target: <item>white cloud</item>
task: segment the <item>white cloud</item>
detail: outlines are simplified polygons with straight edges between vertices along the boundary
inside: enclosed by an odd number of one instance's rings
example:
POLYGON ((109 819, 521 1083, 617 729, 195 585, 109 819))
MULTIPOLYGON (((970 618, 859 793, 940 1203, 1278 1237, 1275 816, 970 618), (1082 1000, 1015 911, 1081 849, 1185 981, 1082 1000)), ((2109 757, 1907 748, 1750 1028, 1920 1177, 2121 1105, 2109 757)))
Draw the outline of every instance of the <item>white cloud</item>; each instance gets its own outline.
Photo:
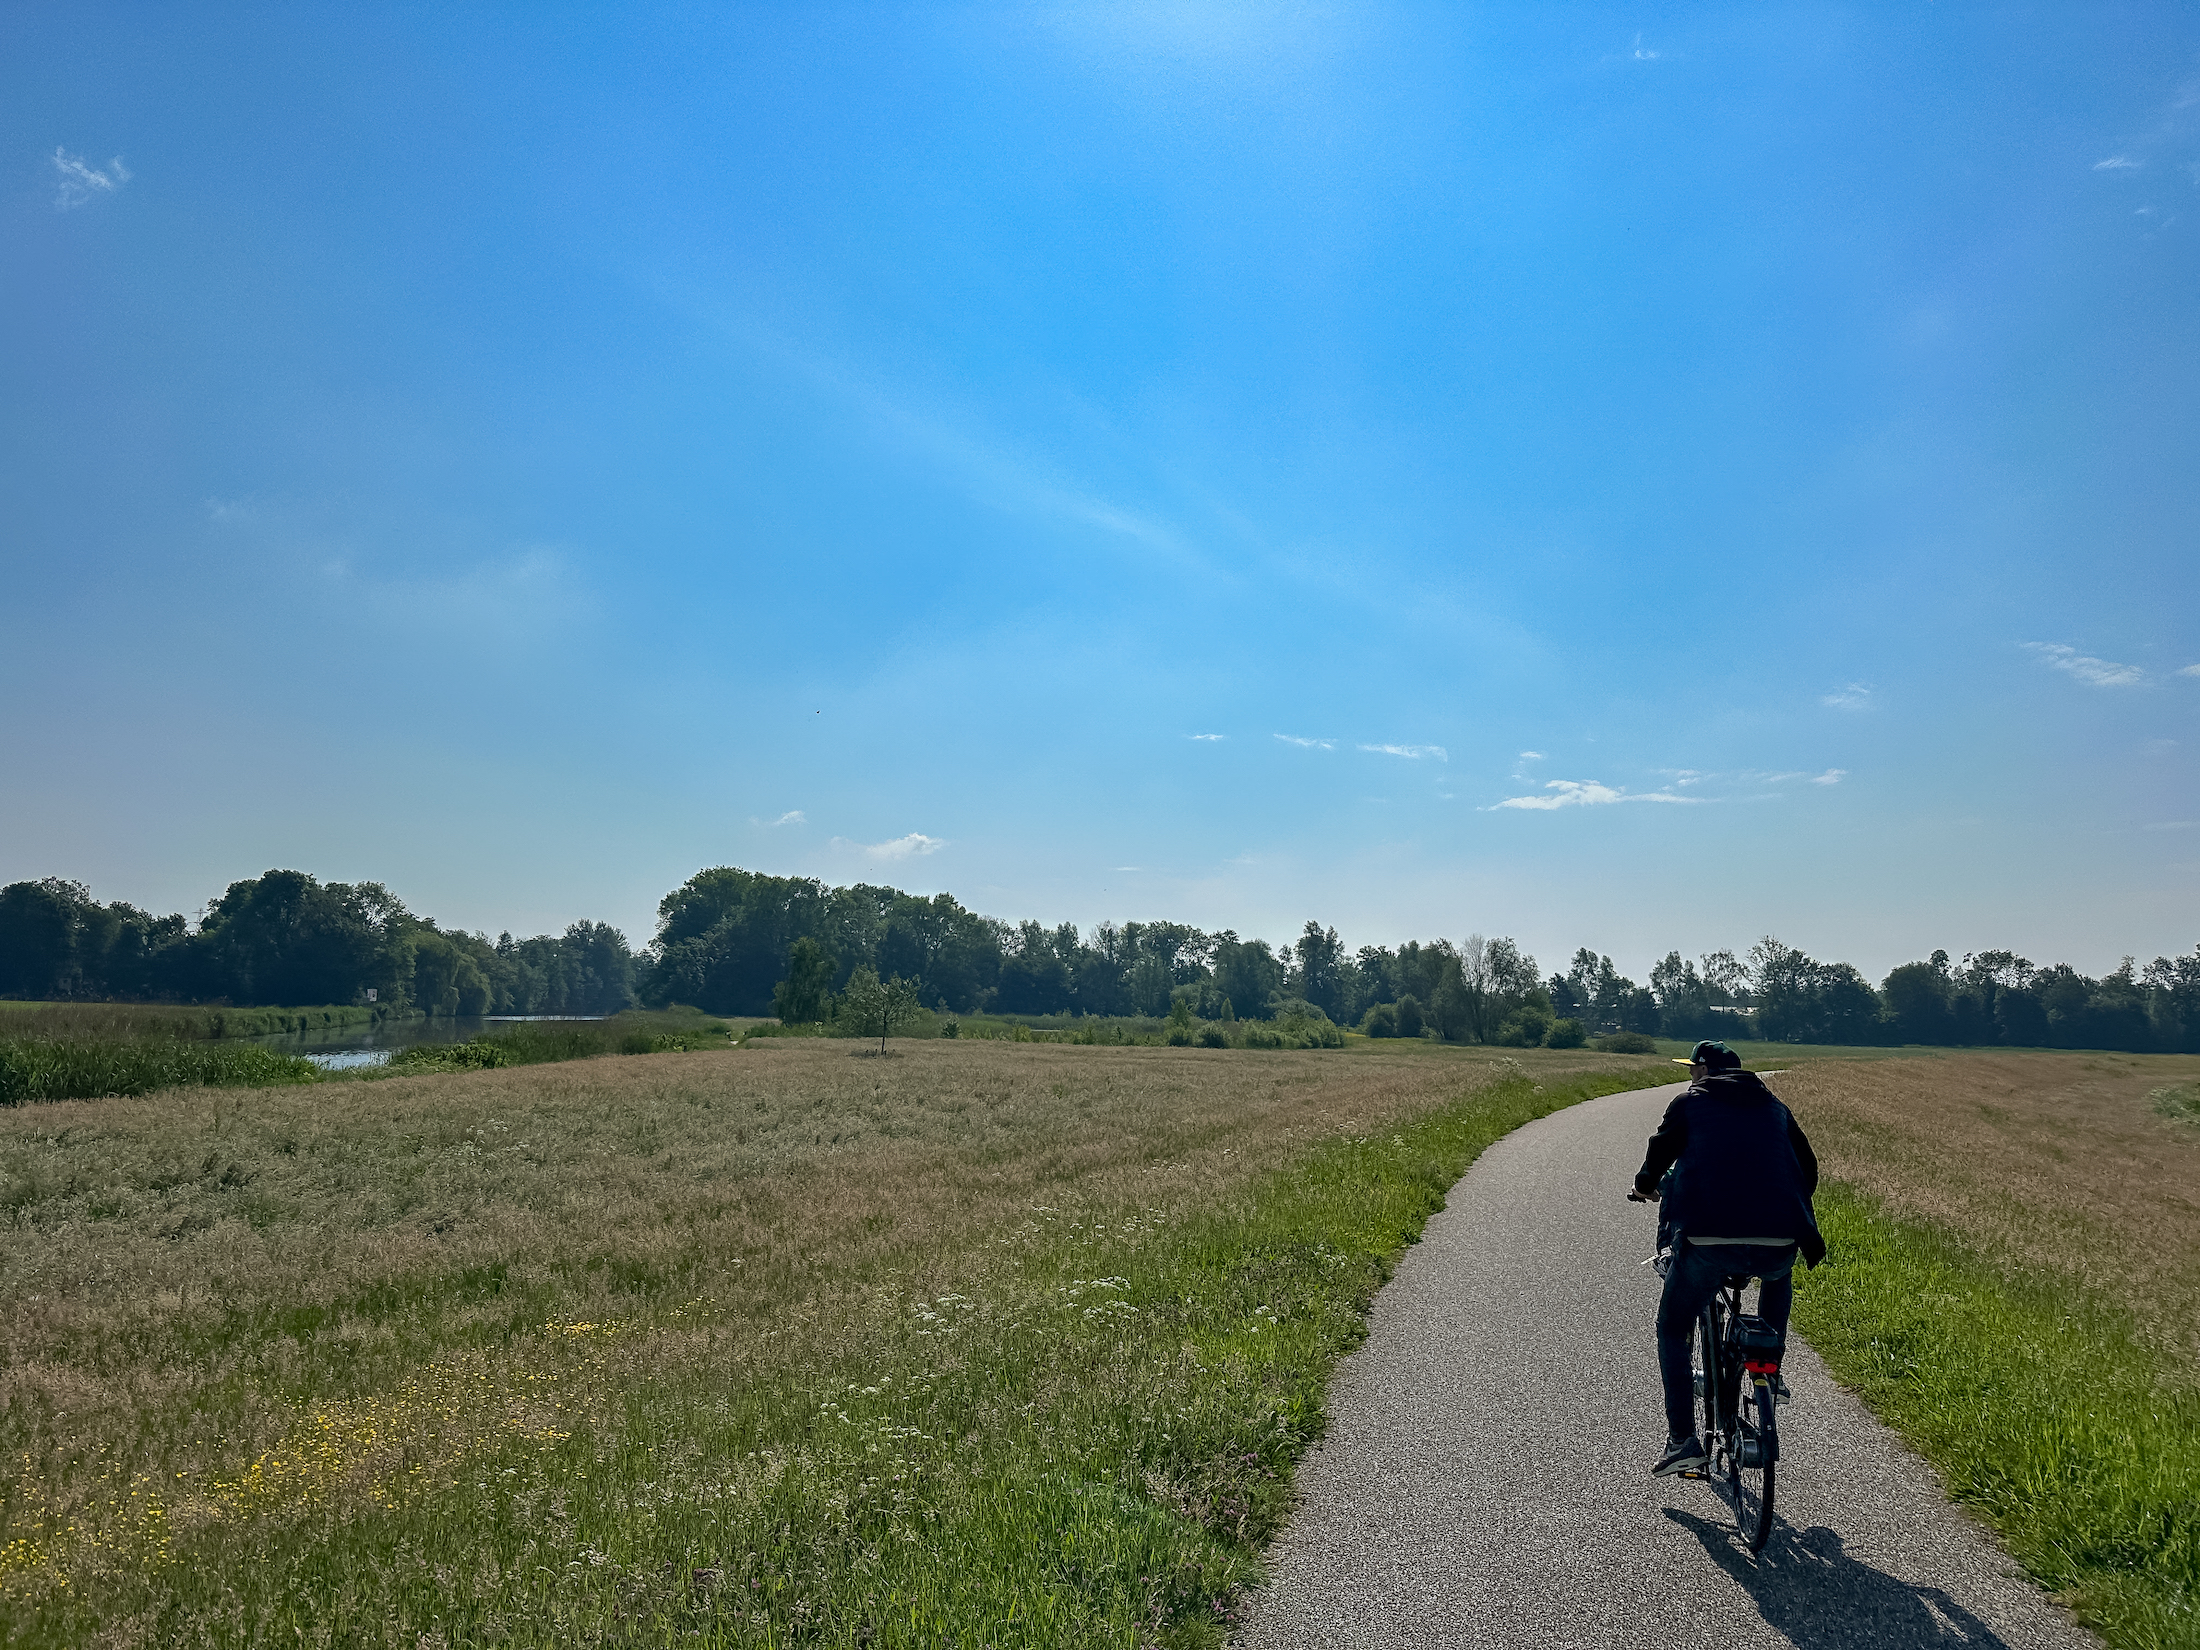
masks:
POLYGON ((1659 59, 1663 54, 1657 50, 1648 48, 1643 45, 1642 35, 1638 32, 1635 38, 1632 54, 1633 61, 1654 61, 1659 59))
POLYGON ((57 146, 52 159, 59 176, 55 206, 64 210, 82 206, 99 196, 115 193, 132 177, 119 157, 114 158, 106 169, 91 168, 81 157, 73 157, 57 146))
POLYGON ((2028 642, 2020 644, 2051 668, 2063 671, 2089 686, 2102 687, 2123 687, 2142 685, 2146 674, 2140 667, 2105 660, 2082 654, 2068 645, 2028 642))
POLYGON ((1547 759, 1544 752, 1532 751, 1519 752, 1518 760, 1525 761, 1541 761, 1547 759))
POLYGON ((1810 779, 1810 783, 1821 786, 1829 786, 1838 785, 1847 775, 1848 770, 1837 768, 1830 768, 1823 773, 1810 779))
POLYGON ((933 854, 949 844, 943 839, 933 838, 921 833, 913 832, 903 837, 876 844, 860 844, 841 838, 834 838, 834 846, 853 848, 874 861, 893 862, 933 854))
POLYGON ((2200 677, 2200 662, 2180 668, 2175 674, 2185 676, 2200 677))
POLYGON ((1550 811, 1572 806, 1594 806, 1632 802, 1695 804, 1703 802, 1704 798, 1681 796, 1667 791, 1630 793, 1595 782, 1553 780, 1546 782, 1545 789, 1555 794, 1543 796, 1532 795, 1505 799, 1486 810, 1511 809, 1550 811))
POLYGON ((1218 742, 1226 740, 1228 736, 1220 733, 1192 733, 1184 736, 1189 740, 1205 742, 1218 742))
POLYGON ((1830 708, 1846 710, 1861 710, 1870 706, 1873 689, 1867 684, 1852 682, 1821 696, 1821 703, 1830 708))
POLYGON ((2104 171, 2135 170, 2142 166, 2143 162, 2121 155, 2115 155, 2094 164, 2093 171, 2104 171))
POLYGON ((1277 740, 1297 747, 1327 750, 1335 749, 1335 741, 1330 739, 1308 738, 1278 733, 1274 735, 1277 740))
POLYGON ((1111 871, 1119 873, 1136 873, 1142 871, 1143 867, 1137 866, 1119 866, 1111 868, 1111 871))
POLYGON ((1440 762, 1448 762, 1448 754, 1444 747, 1433 745, 1363 744, 1358 747, 1362 751, 1391 755, 1414 760, 1432 757, 1440 762))
POLYGON ((789 811, 774 819, 768 821, 752 818, 751 823, 767 828, 774 828, 794 824, 802 824, 807 822, 805 813, 800 809, 789 811))

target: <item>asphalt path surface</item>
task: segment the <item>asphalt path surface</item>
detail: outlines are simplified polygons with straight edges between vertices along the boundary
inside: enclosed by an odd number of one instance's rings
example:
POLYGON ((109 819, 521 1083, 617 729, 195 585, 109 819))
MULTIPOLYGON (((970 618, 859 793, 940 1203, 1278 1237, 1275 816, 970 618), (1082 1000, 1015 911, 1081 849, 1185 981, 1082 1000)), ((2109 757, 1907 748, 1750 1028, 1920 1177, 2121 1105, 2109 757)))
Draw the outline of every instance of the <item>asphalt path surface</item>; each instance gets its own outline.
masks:
POLYGON ((1333 1650, 1361 1646, 1625 1646, 1632 1650, 1875 1647, 2098 1647, 1978 1527, 1948 1503, 1933 1473, 1831 1379, 1800 1338, 1790 1335, 1774 1534, 1756 1559, 1735 1539, 1730 1512, 1711 1485, 1649 1476, 1665 1437, 1651 1325, 1661 1280, 1642 1261, 1655 1244, 1655 1206, 1627 1203, 1625 1193, 1674 1085, 1586 1102, 1529 1125, 1491 1148, 1464 1177, 1376 1302, 1369 1340, 1343 1365, 1331 1389, 1329 1434, 1300 1470, 1301 1509, 1270 1555, 1271 1581, 1256 1594, 1238 1643, 1250 1650, 1333 1650))

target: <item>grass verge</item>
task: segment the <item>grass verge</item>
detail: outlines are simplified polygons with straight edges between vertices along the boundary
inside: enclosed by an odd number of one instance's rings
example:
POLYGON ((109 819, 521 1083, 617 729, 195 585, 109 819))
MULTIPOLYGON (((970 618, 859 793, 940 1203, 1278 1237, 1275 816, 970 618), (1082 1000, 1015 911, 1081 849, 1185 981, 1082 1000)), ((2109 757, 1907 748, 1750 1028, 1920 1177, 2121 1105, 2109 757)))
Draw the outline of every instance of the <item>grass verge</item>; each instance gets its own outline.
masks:
MULTIPOLYGON (((324 1143, 299 1137, 285 1110, 229 1126, 240 1186, 267 1165, 266 1202, 337 1195, 320 1163, 346 1165, 346 1203, 299 1236, 345 1299, 310 1309, 250 1272, 102 1331, 117 1307, 85 1295, 22 1311, 20 1364, 0 1440, 25 1466, 0 1537, 0 1636, 75 1643, 118 1632, 161 1643, 1204 1646, 1221 1644, 1239 1592, 1287 1507, 1291 1468, 1320 1428, 1323 1387, 1397 1255, 1484 1146, 1537 1115, 1646 1080, 1640 1065, 1411 1061, 1155 1050, 976 1048, 877 1063, 812 1043, 669 1062, 480 1073, 365 1091, 389 1112, 324 1143), (406 1216, 407 1250, 384 1259, 375 1180, 413 1173, 422 1149, 460 1174, 504 1152, 481 1196, 540 1197, 543 1214, 406 1216), (551 1113, 591 1130, 537 1173, 551 1113), (425 1273, 417 1260, 479 1224, 484 1240, 425 1273), (392 1285, 344 1281, 370 1265, 392 1285)), ((19 1221, 22 1300, 100 1264, 77 1211, 125 1164, 166 1152, 72 1123, 76 1183, 19 1221)), ((251 1244, 213 1228, 205 1254, 247 1260, 251 1244)), ((149 1238, 178 1217, 149 1201, 138 1220, 149 1238)))
POLYGON ((2013 1275, 1928 1222, 1893 1218, 1871 1197, 1836 1182, 1821 1189, 1817 1207, 1835 1264, 1799 1277, 1795 1322, 1836 1375, 1940 1469, 1954 1498, 1985 1515, 2014 1556, 2116 1646, 2144 1650, 2200 1646, 2200 1387, 2136 1324, 2134 1314, 2051 1274, 2013 1275))

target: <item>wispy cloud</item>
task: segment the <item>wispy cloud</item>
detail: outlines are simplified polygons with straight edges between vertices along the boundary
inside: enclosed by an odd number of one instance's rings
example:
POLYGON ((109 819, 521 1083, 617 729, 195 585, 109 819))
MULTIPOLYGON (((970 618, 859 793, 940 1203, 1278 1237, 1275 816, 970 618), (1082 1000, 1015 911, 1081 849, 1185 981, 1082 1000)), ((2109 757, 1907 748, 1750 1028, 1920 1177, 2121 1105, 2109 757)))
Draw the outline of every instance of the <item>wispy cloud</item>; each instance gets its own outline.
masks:
POLYGON ((1440 762, 1448 762, 1448 754, 1445 748, 1437 745, 1374 744, 1361 744, 1358 748, 1363 751, 1391 755, 1413 760, 1432 758, 1440 762))
POLYGON ((2144 162, 2122 155, 2115 155, 2095 163, 2092 169, 2098 171, 2136 170, 2142 166, 2144 162))
POLYGON ((1574 806, 1596 806, 1625 803, 1700 804, 1705 798, 1678 795, 1670 791, 1640 792, 1631 793, 1592 781, 1551 780, 1544 785, 1548 795, 1529 795, 1505 799, 1484 810, 1511 809, 1538 811, 1551 811, 1574 806))
POLYGON ((1061 463, 1023 449, 1013 439, 992 431, 981 417, 772 328, 748 312, 653 274, 647 279, 669 304, 708 323, 745 347, 833 397, 869 421, 880 435, 993 508, 1076 522, 1185 567, 1214 571, 1202 553, 1173 522, 1144 514, 1109 497, 1061 463))
POLYGON ((1810 783, 1821 786, 1829 786, 1838 785, 1847 776, 1848 770, 1837 768, 1830 768, 1823 773, 1810 779, 1810 783))
POLYGON ((1274 738, 1287 744, 1303 748, 1330 750, 1335 748, 1336 740, 1330 739, 1312 738, 1276 733, 1274 738))
POLYGON ((71 156, 57 146, 52 158, 58 177, 55 206, 62 210, 80 207, 101 196, 115 193, 132 177, 120 157, 115 157, 105 169, 93 168, 80 157, 71 156))
POLYGON ((2185 676, 2200 677, 2200 662, 2179 669, 2175 674, 2185 676))
POLYGON ((843 838, 833 838, 833 846, 854 849, 873 861, 889 862, 902 861, 935 853, 948 845, 945 840, 931 837, 922 833, 913 832, 903 837, 876 844, 862 844, 843 838))
POLYGON ((752 817, 751 823, 766 828, 775 828, 793 824, 803 824, 807 822, 805 813, 797 808, 770 820, 763 820, 752 817))
POLYGON ((2145 680, 2145 672, 2138 666, 2114 662, 2083 654, 2067 644, 2027 642, 2020 645, 2049 667, 2066 673, 2088 686, 2101 687, 2125 687, 2142 685, 2145 680))
POLYGON ((1851 682, 1821 696, 1821 704, 1830 708, 1853 711, 1868 708, 1872 701, 1873 690, 1870 685, 1858 682, 1851 682))
POLYGON ((1226 740, 1228 736, 1220 733, 1191 733, 1183 736, 1190 740, 1204 742, 1220 742, 1226 740))
POLYGON ((1530 750, 1518 753, 1518 761, 1541 761, 1547 759, 1544 752, 1530 750))
POLYGON ((1645 46, 1642 35, 1639 31, 1635 37, 1631 54, 1633 61, 1655 61, 1660 59, 1664 54, 1657 50, 1645 46))

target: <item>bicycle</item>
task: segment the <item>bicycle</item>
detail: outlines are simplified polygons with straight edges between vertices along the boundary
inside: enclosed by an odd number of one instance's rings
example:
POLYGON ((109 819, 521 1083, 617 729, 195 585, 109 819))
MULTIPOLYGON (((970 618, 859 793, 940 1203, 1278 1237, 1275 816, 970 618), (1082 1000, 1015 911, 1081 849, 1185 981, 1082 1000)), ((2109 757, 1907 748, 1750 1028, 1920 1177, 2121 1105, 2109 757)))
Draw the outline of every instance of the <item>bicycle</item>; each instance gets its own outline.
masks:
POLYGON ((1742 1294, 1752 1277, 1730 1274, 1704 1308, 1698 1330, 1706 1367, 1697 1375, 1709 1461, 1708 1470, 1679 1475, 1709 1481, 1722 1490, 1735 1515, 1738 1532, 1751 1553, 1762 1552, 1773 1528, 1779 1440, 1777 1422, 1778 1393, 1772 1383, 1779 1373, 1784 1340, 1762 1318, 1742 1312, 1742 1294))
MULTIPOLYGON (((1714 1484, 1734 1511, 1738 1532, 1752 1554, 1763 1551, 1773 1527, 1779 1441, 1776 1411, 1786 1394, 1777 1386, 1785 1341, 1763 1318, 1742 1312, 1742 1293, 1754 1279, 1749 1274, 1728 1274, 1701 1313, 1696 1335, 1705 1367, 1694 1374, 1703 1421, 1702 1432, 1709 1458, 1706 1470, 1685 1470, 1676 1476, 1714 1484)), ((1662 1275, 1671 1261, 1671 1251, 1662 1249, 1653 1259, 1662 1275)), ((1630 1192, 1629 1201, 1654 1204, 1658 1198, 1630 1192)))

